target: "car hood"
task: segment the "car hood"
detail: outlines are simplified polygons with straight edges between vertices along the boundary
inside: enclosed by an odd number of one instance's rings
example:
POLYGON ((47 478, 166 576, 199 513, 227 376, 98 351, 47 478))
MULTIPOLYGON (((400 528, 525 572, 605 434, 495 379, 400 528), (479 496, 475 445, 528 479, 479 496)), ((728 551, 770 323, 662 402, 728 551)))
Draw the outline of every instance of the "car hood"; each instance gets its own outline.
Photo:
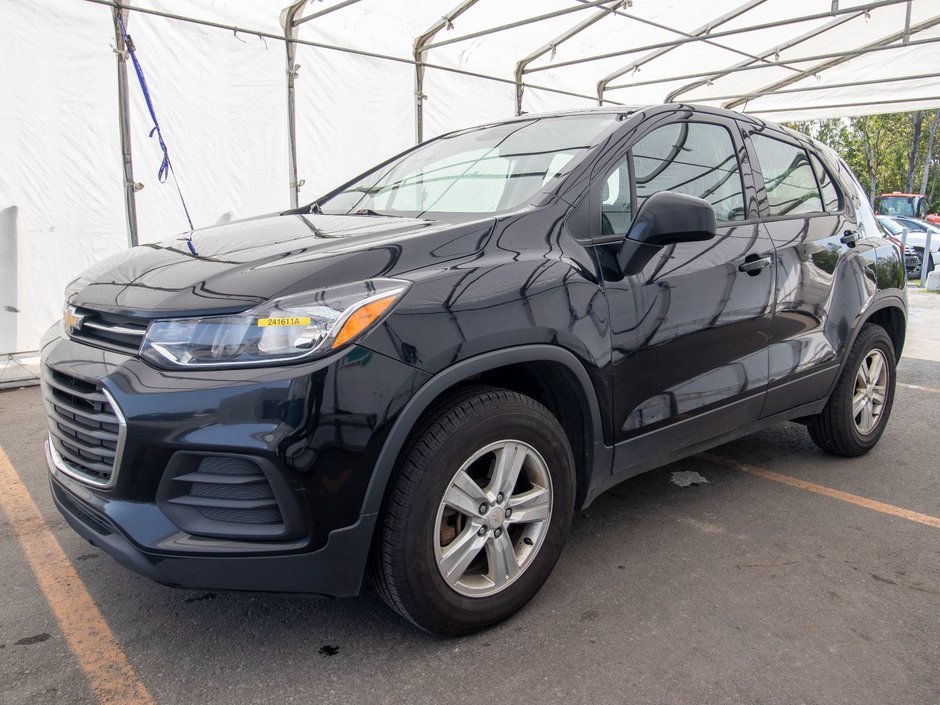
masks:
POLYGON ((480 252, 492 228, 493 218, 456 225, 437 221, 382 216, 308 215, 287 214, 262 216, 203 229, 172 240, 131 248, 93 265, 67 287, 67 299, 77 306, 146 318, 241 311, 273 298, 373 277, 405 275, 416 270, 480 252))

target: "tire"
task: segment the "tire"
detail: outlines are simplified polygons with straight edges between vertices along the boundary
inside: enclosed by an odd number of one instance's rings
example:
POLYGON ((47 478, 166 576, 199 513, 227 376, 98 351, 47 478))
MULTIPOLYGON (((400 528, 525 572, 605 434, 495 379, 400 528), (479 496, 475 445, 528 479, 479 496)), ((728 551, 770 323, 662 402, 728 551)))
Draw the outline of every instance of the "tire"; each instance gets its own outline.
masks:
POLYGON ((918 279, 924 277, 928 274, 933 271, 934 266, 933 253, 928 253, 925 262, 924 257, 924 248, 914 248, 920 264, 916 274, 911 278, 918 279))
POLYGON ((807 426, 811 438, 822 449, 837 456, 854 457, 865 454, 877 444, 888 422, 894 398, 896 378, 895 350, 890 338, 884 329, 875 324, 866 324, 854 343, 844 368, 834 390, 822 412, 811 419, 807 426), (876 374, 873 385, 868 385, 866 381, 877 358, 882 366, 876 374), (854 403, 859 403, 858 413, 853 413, 854 403), (866 371, 864 380, 861 371, 864 363, 866 371))
POLYGON ((403 451, 383 513, 381 531, 370 566, 370 580, 385 602, 402 616, 428 632, 444 636, 458 636, 473 633, 506 619, 524 606, 541 587, 556 563, 569 530, 574 509, 575 473, 572 453, 562 426, 544 406, 522 394, 491 387, 470 387, 456 392, 435 405, 418 426, 403 451), (516 482, 505 479, 510 475, 497 474, 498 468, 519 467, 516 482), (514 559, 515 570, 507 561, 514 559))

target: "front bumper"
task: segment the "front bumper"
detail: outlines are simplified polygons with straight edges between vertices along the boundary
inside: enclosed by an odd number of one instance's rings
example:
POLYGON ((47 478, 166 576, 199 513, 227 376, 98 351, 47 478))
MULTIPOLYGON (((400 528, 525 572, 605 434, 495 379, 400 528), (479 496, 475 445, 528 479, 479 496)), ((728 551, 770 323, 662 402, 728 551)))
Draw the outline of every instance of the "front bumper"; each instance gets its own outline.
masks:
MULTIPOLYGON (((131 356, 91 347, 53 333, 42 343, 43 368, 97 383, 113 400, 126 424, 112 483, 100 487, 67 473, 47 442, 46 452, 54 503, 75 531, 127 567, 161 583, 189 588, 305 592, 336 596, 356 595, 361 585, 376 517, 361 510, 374 463, 390 427, 424 374, 407 365, 359 347, 308 364, 260 369, 188 372, 160 371, 131 356), (254 459, 277 489, 281 513, 291 517, 291 530, 268 540, 224 530, 225 525, 211 521, 211 531, 185 525, 161 496, 178 458, 203 455, 254 459)), ((50 387, 43 385, 48 410, 50 387)))
MULTIPOLYGON (((106 513, 105 503, 93 493, 89 493, 55 468, 46 443, 46 452, 51 474, 50 481, 54 503, 69 525, 82 537, 108 554, 124 567, 162 584, 195 589, 236 590, 313 593, 336 597, 354 596, 359 592, 376 519, 376 515, 364 515, 353 525, 331 532, 325 545, 318 550, 284 555, 260 555, 249 553, 226 555, 222 544, 199 553, 163 553, 147 551, 132 542, 106 513)), ((175 530, 169 539, 186 540, 185 535, 175 530)))

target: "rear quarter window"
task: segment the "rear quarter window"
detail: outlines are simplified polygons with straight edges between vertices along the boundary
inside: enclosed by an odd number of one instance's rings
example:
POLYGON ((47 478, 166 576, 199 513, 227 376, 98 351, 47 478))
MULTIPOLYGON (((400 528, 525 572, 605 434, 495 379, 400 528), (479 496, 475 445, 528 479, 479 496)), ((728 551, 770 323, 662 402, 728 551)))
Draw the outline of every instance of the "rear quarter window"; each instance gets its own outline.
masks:
POLYGON ((841 210, 841 201, 839 192, 828 170, 817 156, 810 152, 810 159, 817 178, 825 212, 836 212, 841 210))
POLYGON ((845 163, 840 159, 840 167, 841 181, 853 192, 848 195, 855 208, 858 228, 862 237, 883 237, 883 230, 879 225, 871 205, 863 187, 845 163))

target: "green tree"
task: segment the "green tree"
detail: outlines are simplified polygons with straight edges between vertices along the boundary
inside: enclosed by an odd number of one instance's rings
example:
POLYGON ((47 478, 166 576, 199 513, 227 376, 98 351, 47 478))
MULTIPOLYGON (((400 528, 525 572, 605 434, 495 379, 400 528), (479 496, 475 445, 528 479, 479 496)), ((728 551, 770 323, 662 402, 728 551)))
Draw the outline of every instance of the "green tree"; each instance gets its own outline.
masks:
POLYGON ((794 123, 788 125, 830 146, 842 157, 865 186, 873 203, 879 194, 891 191, 911 192, 916 187, 920 193, 927 193, 930 212, 940 212, 940 164, 938 159, 937 126, 940 121, 940 110, 885 114, 845 118, 824 119, 794 123))

